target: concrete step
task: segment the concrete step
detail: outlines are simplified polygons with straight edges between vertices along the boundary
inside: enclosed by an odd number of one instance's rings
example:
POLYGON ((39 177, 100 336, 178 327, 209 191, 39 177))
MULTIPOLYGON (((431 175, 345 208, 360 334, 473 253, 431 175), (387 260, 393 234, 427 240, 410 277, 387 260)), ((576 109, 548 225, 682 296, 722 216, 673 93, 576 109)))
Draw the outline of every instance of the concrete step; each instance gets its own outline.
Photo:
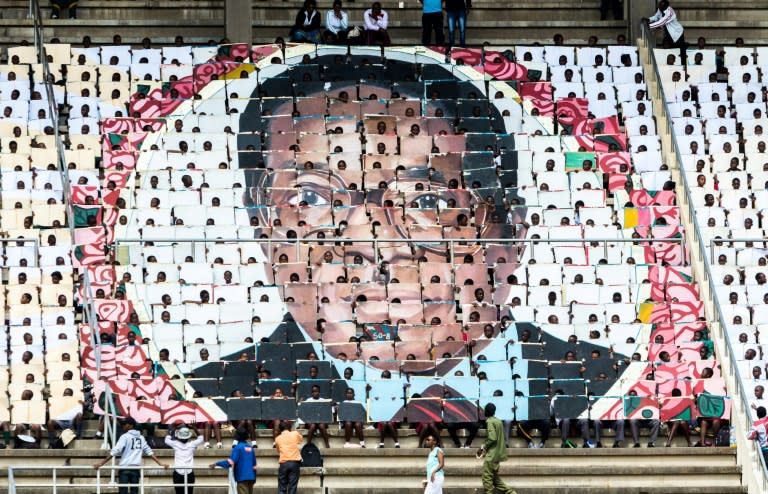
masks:
POLYGON ((699 36, 704 36, 709 46, 721 44, 733 46, 736 38, 739 37, 743 38, 747 44, 763 45, 768 43, 768 38, 765 31, 768 27, 768 15, 763 15, 760 17, 755 17, 750 20, 740 21, 714 21, 711 19, 685 22, 685 38, 691 43, 695 43, 699 36), (717 22, 717 27, 713 29, 713 22, 717 22))
MULTIPOLYGON (((609 44, 614 41, 619 34, 626 34, 626 27, 622 25, 618 26, 585 26, 581 23, 577 24, 567 24, 561 21, 553 21, 549 23, 540 22, 525 23, 499 22, 494 25, 475 25, 467 28, 467 45, 477 47, 486 42, 493 46, 506 46, 518 44, 551 43, 552 38, 556 33, 560 33, 564 36, 566 44, 577 44, 586 45, 589 36, 595 35, 604 43, 609 44)), ((394 45, 419 45, 421 38, 421 23, 411 23, 407 27, 396 26, 388 30, 394 45)), ((253 30, 253 38, 255 43, 272 43, 277 36, 287 38, 288 30, 282 27, 262 26, 253 30)))
MULTIPOLYGON (((669 494, 673 492, 677 494, 742 494, 746 492, 746 488, 718 486, 709 487, 703 486, 677 486, 672 490, 668 487, 627 487, 601 486, 597 487, 577 486, 540 486, 530 487, 518 485, 505 479, 510 486, 514 488, 517 494, 669 494)), ((353 487, 349 488, 337 487, 329 487, 326 494, 390 494, 394 492, 388 488, 374 487, 353 487)), ((484 494, 481 487, 459 487, 452 485, 448 477, 442 491, 446 494, 484 494)), ((397 494, 423 494, 423 489, 411 487, 401 487, 397 489, 397 494)), ((477 478, 474 484, 479 484, 481 479, 477 478)))
MULTIPOLYGON (((574 486, 560 487, 529 487, 513 485, 517 494, 671 494, 669 488, 643 487, 632 488, 607 486, 595 487, 574 486)), ((351 488, 337 487, 307 488, 301 480, 299 486, 301 494, 392 494, 393 490, 389 488, 356 486, 351 488)), ((674 494, 742 494, 748 492, 742 487, 717 487, 681 486, 674 488, 674 494)), ((452 485, 449 478, 444 486, 443 490, 444 494, 482 494, 483 490, 479 487, 480 481, 478 477, 475 482, 476 487, 460 487, 452 485)), ((193 491, 198 494, 228 494, 226 486, 208 486, 198 482, 193 491)), ((58 492, 65 493, 91 494, 95 493, 95 489, 89 490, 77 485, 65 486, 58 486, 58 492)), ((51 487, 19 487, 16 494, 51 494, 51 487)), ((257 484, 254 488, 254 494, 274 494, 276 481, 272 481, 272 485, 261 486, 257 484)), ((400 487, 395 491, 399 494, 423 494, 423 488, 415 487, 400 487)), ((171 488, 149 487, 143 491, 147 494, 167 494, 171 488)), ((99 492, 106 494, 116 494, 119 490, 115 487, 102 486, 99 492)))
MULTIPOLYGON (((185 18, 224 18, 224 0, 111 0, 107 2, 82 2, 78 8, 78 17, 82 19, 131 19, 154 18, 176 19, 185 18)), ((490 0, 474 0, 470 19, 482 20, 487 15, 489 19, 499 18, 528 20, 547 19, 579 20, 599 18, 599 0, 587 0, 576 3, 567 0, 533 1, 516 2, 512 10, 508 5, 490 0)), ((697 0, 675 1, 675 9, 682 22, 701 20, 750 20, 763 17, 768 7, 764 2, 730 0, 705 4, 697 0)), ((260 0, 252 2, 254 18, 292 20, 304 0, 260 0)), ((401 9, 398 0, 386 0, 381 2, 393 20, 399 16, 418 17, 420 6, 416 3, 408 2, 401 9)), ((29 4, 24 0, 7 0, 0 18, 26 18, 29 4)), ((344 6, 353 19, 361 18, 363 11, 369 8, 369 2, 351 2, 347 0, 344 6)), ((48 14, 47 6, 43 5, 43 13, 48 14)), ((320 10, 324 12, 327 7, 321 4, 320 10)))
MULTIPOLYGON (((98 421, 94 420, 86 420, 83 429, 83 439, 75 441, 74 448, 99 449, 102 443, 101 439, 95 439, 98 421)), ((403 448, 418 448, 418 434, 411 428, 401 427, 398 431, 398 438, 403 448)), ((272 429, 256 429, 256 439, 260 449, 268 449, 272 447, 272 429)), ((344 431, 336 425, 331 425, 328 432, 332 448, 342 448, 344 441, 344 431)), ((527 439, 518 436, 517 428, 513 425, 507 445, 513 449, 527 449, 527 439)), ((368 448, 376 448, 379 441, 379 434, 377 430, 371 427, 364 428, 363 432, 368 448)), ((545 445, 547 449, 560 448, 561 442, 559 429, 555 428, 551 432, 551 437, 545 445)), ((610 449, 615 439, 615 432, 610 429, 604 429, 602 435, 602 441, 606 449, 610 449)), ((441 438, 445 448, 455 449, 447 432, 442 430, 441 438)), ((645 449, 648 441, 648 429, 640 429, 640 439, 641 449, 645 449)), ((225 429, 222 433, 222 441, 225 447, 230 447, 232 439, 232 433, 225 429)), ((160 444, 168 433, 166 429, 156 428, 154 434, 160 444)), ((485 429, 480 429, 472 446, 479 447, 485 436, 485 429)), ((666 426, 662 426, 657 445, 662 446, 666 440, 666 426)), ((686 443, 682 437, 675 437, 672 444, 677 447, 685 447, 686 443)), ((386 438, 385 443, 385 449, 394 449, 392 438, 386 438)), ((624 448, 629 449, 632 444, 631 437, 627 437, 623 443, 624 448)), ((466 430, 461 430, 457 432, 460 439, 464 439, 468 436, 466 430)), ((321 438, 316 436, 314 443, 323 448, 321 438)), ((581 446, 581 438, 574 438, 574 442, 577 446, 581 446)), ((307 430, 300 427, 298 431, 306 437, 307 430)), ((47 448, 47 441, 44 434, 43 446, 47 448)), ((540 435, 536 431, 535 438, 540 435)), ((214 439, 211 445, 215 445, 214 439)))
MULTIPOLYGON (((78 7, 77 19, 86 21, 115 19, 128 20, 161 19, 175 21, 182 19, 223 19, 225 14, 223 2, 199 1, 185 7, 179 6, 190 2, 158 2, 155 6, 138 8, 133 3, 117 0, 102 5, 85 3, 78 7)), ((571 2, 548 2, 534 3, 528 2, 513 9, 498 3, 487 2, 483 4, 476 3, 469 16, 470 22, 495 19, 514 20, 599 20, 598 2, 589 2, 593 6, 575 8, 571 2)), ((254 19, 283 21, 289 25, 293 23, 300 3, 286 2, 273 3, 260 1, 253 3, 252 15, 254 19)), ((420 22, 421 8, 418 3, 409 3, 401 9, 397 3, 391 3, 386 9, 390 17, 390 22, 412 19, 420 22)), ((362 24, 363 14, 370 6, 368 2, 346 3, 344 10, 348 12, 352 22, 362 24)), ((25 19, 28 14, 28 6, 18 5, 5 9, 1 18, 12 19, 25 19)), ((49 19, 49 9, 43 9, 44 20, 45 24, 71 22, 66 18, 58 20, 49 19)), ((320 9, 324 13, 327 6, 320 9)))
MULTIPOLYGON (((86 33, 95 44, 110 44, 114 34, 121 34, 124 43, 138 45, 144 37, 149 37, 157 45, 172 44, 176 35, 184 36, 185 42, 192 44, 207 43, 210 39, 219 40, 224 36, 223 20, 217 19, 187 19, 181 20, 143 19, 132 20, 129 28, 123 20, 111 18, 97 21, 80 19, 74 20, 61 20, 45 22, 45 39, 59 38, 61 42, 79 44, 86 33)), ((468 28, 467 36, 470 44, 479 44, 486 41, 495 45, 507 45, 515 43, 547 42, 558 32, 564 34, 566 43, 585 44, 589 36, 595 35, 606 43, 612 42, 618 34, 626 33, 626 25, 621 21, 583 21, 577 22, 560 20, 514 21, 493 19, 473 22, 468 28)), ((421 38, 421 24, 419 19, 391 20, 389 32, 394 44, 418 44, 421 38)), ((279 36, 287 38, 291 23, 279 20, 254 19, 253 43, 269 43, 279 36)), ((32 40, 32 21, 27 19, 0 19, 0 39, 17 43, 23 39, 32 40)))
MULTIPOLYGON (((632 450, 557 449, 547 450, 509 450, 510 457, 501 470, 504 480, 520 493, 570 494, 615 493, 741 493, 740 470, 735 461, 735 450, 727 448, 668 448, 646 449, 632 450)), ((321 480, 318 469, 303 469, 299 492, 317 494, 327 488, 327 494, 381 494, 395 492, 416 493, 423 474, 425 449, 354 450, 335 448, 324 452, 325 470, 321 480)), ((70 450, 0 451, 2 460, 13 458, 16 465, 30 461, 61 464, 66 457, 74 464, 84 466, 59 473, 57 478, 69 487, 61 488, 58 492, 93 492, 96 472, 88 466, 104 455, 103 451, 70 450)), ((479 492, 481 461, 475 458, 473 450, 448 450, 446 454, 446 493, 467 494, 479 492)), ((17 494, 37 494, 50 491, 50 471, 41 467, 28 470, 16 470, 17 494)), ((258 449, 259 471, 256 492, 265 492, 276 484, 277 452, 273 449, 258 449)), ((225 479, 221 470, 203 468, 196 471, 198 485, 195 492, 223 494, 225 479)), ((169 473, 158 468, 146 470, 147 493, 159 493, 164 489, 157 484, 169 483, 169 473)), ((198 450, 195 464, 202 467, 226 455, 224 451, 198 450)), ((0 490, 7 484, 6 469, 0 469, 0 490)), ((164 461, 170 458, 171 451, 158 450, 157 454, 164 461)), ((104 487, 100 492, 113 492, 112 487, 104 487)), ((108 471, 101 471, 106 482, 108 471)))
MULTIPOLYGON (((171 44, 176 34, 184 36, 187 42, 199 44, 224 37, 224 0, 110 0, 110 2, 83 2, 78 9, 78 20, 45 20, 46 38, 57 37, 68 43, 78 43, 86 33, 97 43, 109 43, 114 33, 122 34, 125 42, 137 44, 146 35, 159 45, 171 44)), ((515 8, 490 0, 475 0, 468 24, 468 39, 470 43, 488 42, 494 45, 506 45, 518 43, 549 42, 556 32, 562 33, 567 43, 582 44, 592 34, 605 42, 610 42, 619 34, 626 34, 626 21, 599 21, 599 1, 585 0, 577 3, 565 0, 515 2, 515 8)), ((767 43, 765 27, 768 22, 768 5, 764 2, 730 0, 705 4, 697 0, 687 0, 674 4, 686 31, 686 38, 692 41, 703 34, 711 45, 732 43, 736 36, 742 36, 748 44, 767 43)), ((260 0, 253 2, 254 42, 265 43, 286 35, 302 0, 260 0)), ((399 44, 414 44, 420 41, 420 6, 414 2, 408 2, 400 9, 398 0, 384 0, 383 5, 390 13, 392 40, 399 44)), ((18 43, 22 39, 32 40, 31 21, 27 19, 28 7, 26 0, 6 0, 7 5, 0 12, 0 44, 18 43)), ((363 11, 369 7, 368 2, 348 2, 344 4, 354 22, 360 25, 363 11)), ((49 11, 44 7, 45 18, 49 11)))
POLYGON ((764 19, 768 18, 768 4, 761 1, 749 1, 745 2, 734 0, 730 0, 707 3, 703 3, 697 0, 675 1, 674 6, 676 14, 681 21, 687 27, 688 23, 694 21, 707 21, 711 22, 716 19, 718 22, 727 21, 751 21, 757 19, 764 19))
MULTIPOLYGON (((143 37, 150 37, 156 45, 172 45, 177 34, 183 36, 186 44, 206 44, 211 40, 217 42, 224 37, 223 23, 218 21, 212 22, 197 20, 189 20, 181 23, 170 25, 168 21, 154 20, 137 23, 132 22, 130 28, 124 21, 106 20, 97 22, 76 20, 67 22, 57 26, 47 26, 44 31, 45 40, 49 41, 56 36, 62 43, 81 44, 84 35, 90 36, 94 44, 111 44, 114 34, 120 34, 125 44, 140 45, 143 37)), ((0 18, 0 39, 11 40, 13 45, 18 45, 23 39, 31 42, 33 38, 31 21, 26 20, 15 22, 0 18)))
MULTIPOLYGON (((566 464, 582 467, 586 463, 594 461, 610 461, 619 465, 623 462, 629 464, 640 460, 650 465, 664 466, 669 460, 699 465, 712 466, 735 461, 736 449, 723 447, 697 448, 669 447, 671 448, 606 448, 600 449, 578 448, 550 448, 538 449, 508 448, 509 460, 530 466, 556 458, 566 464)), ((0 450, 0 477, 7 474, 6 468, 15 464, 32 467, 38 465, 63 465, 67 459, 74 465, 91 465, 95 459, 103 458, 106 453, 98 448, 73 448, 65 450, 47 449, 23 449, 19 450, 7 449, 0 450)), ((402 461, 404 466, 415 457, 421 458, 427 451, 423 448, 364 448, 366 449, 334 447, 329 449, 320 448, 326 462, 344 461, 352 456, 361 464, 369 463, 375 467, 381 467, 377 462, 382 458, 387 458, 387 463, 402 461)), ((210 463, 210 459, 223 457, 229 455, 230 445, 222 449, 197 449, 194 457, 206 465, 210 463)), ((474 460, 475 449, 448 448, 445 453, 452 458, 464 458, 474 460)), ((256 448, 257 457, 266 461, 276 460, 278 453, 275 448, 256 448)), ((173 452, 169 449, 156 449, 157 456, 161 458, 172 458, 173 452)))

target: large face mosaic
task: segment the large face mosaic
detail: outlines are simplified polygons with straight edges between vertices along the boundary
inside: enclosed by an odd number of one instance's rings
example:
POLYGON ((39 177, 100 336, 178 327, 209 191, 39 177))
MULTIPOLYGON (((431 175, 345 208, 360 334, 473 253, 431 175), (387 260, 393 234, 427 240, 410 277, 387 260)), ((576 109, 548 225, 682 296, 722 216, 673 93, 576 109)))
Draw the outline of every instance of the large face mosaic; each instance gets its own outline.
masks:
POLYGON ((596 117, 583 93, 554 98, 546 59, 512 63, 510 54, 467 50, 445 53, 425 48, 355 49, 232 45, 208 52, 190 50, 190 63, 168 66, 163 83, 134 81, 129 117, 103 119, 104 205, 93 212, 108 226, 104 239, 85 237, 77 256, 93 273, 95 286, 111 282, 99 269, 103 243, 115 241, 116 277, 125 299, 96 301, 104 333, 116 332, 116 346, 100 349, 104 380, 96 379, 92 350, 83 351, 84 373, 101 397, 109 385, 121 413, 156 422, 291 418, 320 411, 301 406, 315 384, 329 401, 344 401, 350 387, 370 420, 476 421, 485 402, 495 401, 501 418, 523 420, 549 417, 552 394, 559 394, 555 414, 560 417, 674 417, 698 413, 693 397, 705 391, 719 398, 721 414, 728 410, 716 361, 701 359, 702 308, 680 242, 671 241, 682 234, 673 195, 659 187, 633 188, 634 165, 656 174, 660 166, 646 155, 632 155, 616 114, 596 117), (589 240, 630 236, 658 241, 622 245, 589 240), (610 210, 607 194, 627 194, 633 205, 610 210), (287 395, 297 400, 271 400, 273 395, 287 395), (681 398, 671 390, 686 386, 681 398))

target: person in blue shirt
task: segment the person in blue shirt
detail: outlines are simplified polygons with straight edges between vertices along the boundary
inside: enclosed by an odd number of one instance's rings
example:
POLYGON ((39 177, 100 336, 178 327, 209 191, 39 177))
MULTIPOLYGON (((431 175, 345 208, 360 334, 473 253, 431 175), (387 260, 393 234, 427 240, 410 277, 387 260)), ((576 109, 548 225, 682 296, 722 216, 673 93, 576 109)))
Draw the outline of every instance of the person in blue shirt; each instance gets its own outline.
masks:
POLYGON ((238 428, 236 435, 238 442, 233 448, 229 459, 210 464, 210 468, 233 468, 234 472, 234 478, 237 485, 237 494, 252 494, 256 476, 257 463, 254 448, 248 441, 248 433, 246 429, 242 428, 238 428))
POLYGON ((442 0, 418 0, 423 4, 422 25, 422 45, 426 46, 431 44, 432 30, 435 30, 435 45, 444 45, 445 43, 443 28, 443 23, 442 0))

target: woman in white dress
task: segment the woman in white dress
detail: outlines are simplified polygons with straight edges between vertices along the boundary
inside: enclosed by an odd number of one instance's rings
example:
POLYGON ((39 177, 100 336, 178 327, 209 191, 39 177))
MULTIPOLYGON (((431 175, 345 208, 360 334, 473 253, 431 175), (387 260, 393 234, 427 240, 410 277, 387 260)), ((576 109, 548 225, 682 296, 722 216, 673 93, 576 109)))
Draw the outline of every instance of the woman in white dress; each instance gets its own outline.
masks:
POLYGON ((426 467, 426 479, 421 482, 425 489, 424 494, 442 494, 442 490, 444 479, 444 452, 438 444, 437 438, 433 435, 429 435, 425 440, 425 446, 429 448, 430 452, 427 458, 426 467))

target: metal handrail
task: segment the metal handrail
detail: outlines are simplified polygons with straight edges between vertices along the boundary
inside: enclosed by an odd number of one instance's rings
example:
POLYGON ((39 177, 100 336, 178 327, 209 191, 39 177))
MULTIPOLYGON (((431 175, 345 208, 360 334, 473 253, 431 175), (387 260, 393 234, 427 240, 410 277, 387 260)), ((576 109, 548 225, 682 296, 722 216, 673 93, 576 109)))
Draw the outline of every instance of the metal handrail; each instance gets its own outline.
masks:
MULTIPOLYGON (((117 429, 117 412, 111 387, 108 384, 105 388, 105 394, 106 394, 104 410, 104 435, 102 445, 102 449, 108 449, 111 440, 112 444, 116 444, 118 438, 117 429)), ((111 482, 114 482, 114 470, 111 470, 111 482)), ((111 458, 113 467, 115 463, 115 458, 111 458)))
MULTIPOLYGON (((454 239, 433 239, 387 238, 343 238, 339 237, 329 238, 287 238, 283 239, 269 238, 233 238, 183 238, 179 239, 173 238, 146 239, 136 238, 116 238, 113 243, 186 243, 190 242, 211 243, 322 243, 328 244, 341 243, 358 243, 367 242, 431 244, 440 243, 486 244, 511 243, 600 243, 607 242, 626 243, 661 242, 684 243, 683 238, 568 238, 564 239, 502 238, 454 239)), ((760 240, 768 242, 768 238, 760 240)))
MULTIPOLYGON (((56 494, 60 491, 71 492, 79 492, 83 489, 95 489, 95 493, 100 493, 103 487, 126 487, 131 484, 121 484, 114 481, 115 473, 120 470, 132 470, 139 471, 140 477, 137 487, 140 494, 144 494, 148 488, 152 490, 159 488, 171 488, 178 485, 174 483, 154 483, 147 485, 144 481, 146 471, 163 471, 170 475, 173 470, 173 465, 166 470, 158 466, 133 466, 129 467, 111 466, 104 466, 96 470, 90 465, 72 466, 8 466, 8 475, 9 494, 17 494, 17 488, 50 488, 52 494, 56 494), (49 470, 50 472, 47 476, 51 481, 40 483, 25 483, 18 485, 16 479, 19 471, 38 471, 41 470, 49 470), (81 472, 89 470, 94 473, 96 482, 71 484, 66 472, 81 472), (110 474, 110 480, 102 483, 102 473, 106 469, 110 474), (59 483, 59 477, 64 477, 65 483, 59 483)), ((237 491, 232 469, 228 469, 227 482, 208 482, 189 485, 185 475, 183 487, 228 487, 228 494, 236 494, 237 491)), ((194 467, 190 470, 211 471, 209 467, 194 467)))
MULTIPOLYGON (((676 132, 668 113, 667 102, 661 75, 653 52, 655 45, 655 38, 648 25, 643 23, 641 27, 641 38, 646 41, 648 54, 657 80, 657 96, 661 98, 662 113, 666 116, 667 129, 672 138, 671 143, 678 166, 683 162, 677 140, 676 132)), ((680 173, 685 192, 690 216, 693 224, 695 237, 699 240, 699 253, 702 257, 705 276, 710 284, 713 279, 710 263, 706 262, 707 256, 705 244, 705 238, 702 233, 695 215, 691 193, 691 188, 685 173, 680 173)), ((748 398, 740 371, 733 358, 729 358, 728 362, 736 382, 736 391, 740 396, 743 405, 748 412, 750 408, 748 398)), ((717 322, 721 328, 725 320, 717 292, 713 289, 710 294, 715 313, 711 315, 711 322, 717 322)), ((756 443, 752 445, 757 454, 758 460, 762 468, 763 491, 767 490, 768 482, 766 463, 756 443)), ((729 338, 723 338, 725 347, 730 356, 736 355, 729 338)), ((745 417, 748 425, 752 424, 751 415, 747 412, 745 417)), ((752 241, 749 239, 738 239, 745 242, 752 241)), ((733 241, 730 239, 724 240, 715 242, 733 241)), ((764 242, 766 238, 758 240, 764 242)))
POLYGON ((455 250, 456 244, 463 246, 482 244, 530 244, 530 256, 534 257, 535 245, 550 244, 602 243, 605 257, 608 258, 608 247, 610 243, 622 244, 663 243, 680 243, 685 250, 686 243, 684 235, 678 238, 597 238, 593 239, 577 238, 570 239, 496 238, 466 239, 437 239, 433 240, 423 239, 395 238, 370 238, 366 239, 354 238, 308 239, 242 238, 191 238, 177 239, 169 238, 147 239, 131 238, 115 239, 112 248, 116 248, 117 244, 176 243, 208 244, 225 243, 256 243, 267 244, 268 250, 268 261, 272 261, 273 249, 272 244, 295 244, 298 258, 300 255, 300 245, 305 244, 325 244, 372 243, 374 248, 374 261, 377 265, 380 261, 379 244, 396 243, 414 244, 420 246, 447 245, 450 264, 455 264, 455 250))
MULTIPOLYGON (((71 183, 65 156, 65 150, 58 126, 59 114, 53 89, 52 73, 51 73, 44 44, 42 14, 40 9, 39 0, 30 0, 30 10, 34 20, 34 38, 38 59, 42 66, 44 83, 48 104, 49 115, 53 124, 54 137, 57 154, 57 163, 62 185, 65 209, 68 219, 67 223, 71 238, 75 239, 75 231, 74 222, 75 216, 72 201, 71 183)), ((95 353, 97 378, 101 377, 101 363, 99 333, 97 329, 98 323, 88 269, 80 269, 80 278, 84 287, 82 302, 85 321, 91 328, 91 338, 93 346, 97 349, 95 353)))
POLYGON ((761 243, 768 244, 768 238, 761 237, 759 238, 731 239, 712 239, 708 241, 709 253, 709 263, 713 264, 715 260, 715 248, 724 246, 725 244, 742 243, 761 243))
MULTIPOLYGON (((71 182, 67 165, 65 148, 58 128, 59 118, 58 107, 53 89, 53 78, 47 58, 44 42, 42 16, 38 0, 30 0, 30 15, 33 19, 34 28, 34 43, 39 61, 43 70, 43 80, 47 98, 49 115, 53 125, 54 138, 57 154, 57 164, 62 186, 65 210, 68 219, 67 224, 71 238, 75 239, 75 212, 72 200, 71 182)), ((84 322, 91 327, 91 343, 95 350, 95 363, 97 379, 101 378, 101 363, 100 338, 92 288, 88 268, 80 269, 80 279, 83 285, 83 296, 81 300, 83 310, 84 322)), ((116 415, 113 414, 112 423, 105 423, 104 445, 111 438, 117 438, 116 415)), ((107 411, 115 409, 112 394, 108 393, 107 411)), ((53 474, 55 494, 56 470, 53 474)), ((9 469, 9 484, 12 479, 9 469)), ((114 470, 111 477, 114 482, 114 470)))

